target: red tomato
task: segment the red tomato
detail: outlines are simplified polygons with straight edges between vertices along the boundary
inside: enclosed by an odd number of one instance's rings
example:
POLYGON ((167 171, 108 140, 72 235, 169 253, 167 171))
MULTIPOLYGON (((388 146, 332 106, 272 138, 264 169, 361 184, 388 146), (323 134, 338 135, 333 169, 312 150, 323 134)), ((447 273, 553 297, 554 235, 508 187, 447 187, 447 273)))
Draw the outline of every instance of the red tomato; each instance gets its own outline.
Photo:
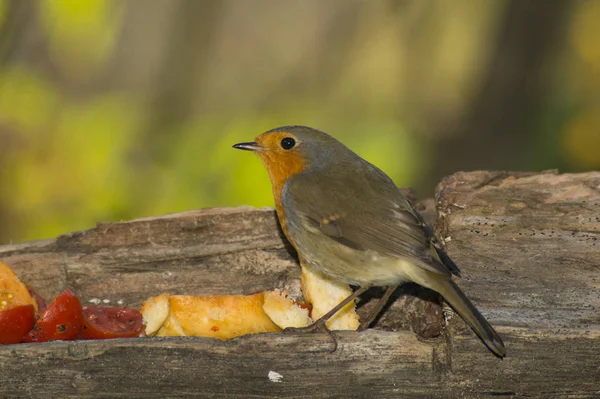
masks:
POLYGON ((21 306, 17 306, 6 310, 0 311, 0 344, 12 344, 21 342, 21 340, 31 329, 35 322, 35 311, 33 305, 25 305, 21 306))
POLYGON ((141 313, 136 309, 102 306, 87 306, 83 308, 84 320, 81 336, 85 339, 103 339, 133 337, 140 336, 143 330, 142 317, 141 313))
POLYGON ((23 342, 44 342, 52 340, 71 340, 76 338, 81 329, 83 316, 80 301, 71 291, 67 289, 57 296, 54 300, 41 315, 30 332, 24 337, 23 342))

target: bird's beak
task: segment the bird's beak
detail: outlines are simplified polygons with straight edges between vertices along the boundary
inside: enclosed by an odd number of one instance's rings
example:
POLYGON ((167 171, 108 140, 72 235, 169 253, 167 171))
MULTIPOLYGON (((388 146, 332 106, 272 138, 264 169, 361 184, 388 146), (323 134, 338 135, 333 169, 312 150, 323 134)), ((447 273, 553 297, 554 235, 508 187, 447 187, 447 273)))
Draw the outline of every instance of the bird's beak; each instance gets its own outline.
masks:
POLYGON ((263 149, 263 147, 262 147, 255 142, 242 142, 244 143, 240 143, 233 145, 233 148, 244 150, 253 151, 258 151, 263 149))

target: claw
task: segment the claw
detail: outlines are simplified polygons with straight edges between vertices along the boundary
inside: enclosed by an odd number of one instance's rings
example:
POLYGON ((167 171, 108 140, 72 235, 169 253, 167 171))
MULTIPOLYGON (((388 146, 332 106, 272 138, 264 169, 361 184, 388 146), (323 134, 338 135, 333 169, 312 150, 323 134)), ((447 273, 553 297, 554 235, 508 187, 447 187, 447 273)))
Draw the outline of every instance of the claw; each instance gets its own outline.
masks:
POLYGON ((336 336, 332 331, 327 328, 325 321, 317 320, 317 321, 308 326, 304 327, 289 327, 284 329, 283 332, 285 334, 294 333, 298 333, 302 334, 309 333, 321 332, 325 333, 331 337, 333 341, 333 348, 330 352, 332 353, 336 351, 338 346, 338 342, 336 336))
POLYGON ((360 287, 331 310, 309 326, 298 328, 288 328, 284 329, 284 333, 288 332, 311 333, 319 330, 328 334, 334 341, 334 345, 332 353, 336 351, 338 346, 337 338, 335 336, 326 326, 326 322, 335 314, 348 303, 353 300, 358 296, 366 291, 370 287, 366 286, 360 287))

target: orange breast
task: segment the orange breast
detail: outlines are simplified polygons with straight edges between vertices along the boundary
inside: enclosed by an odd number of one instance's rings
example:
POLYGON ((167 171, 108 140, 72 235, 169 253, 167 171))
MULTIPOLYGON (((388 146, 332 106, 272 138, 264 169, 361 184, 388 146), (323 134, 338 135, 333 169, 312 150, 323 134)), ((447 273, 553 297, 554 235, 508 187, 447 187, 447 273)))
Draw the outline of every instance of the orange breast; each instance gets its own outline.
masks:
POLYGON ((294 245, 287 231, 286 219, 283 207, 281 201, 281 194, 285 184, 289 178, 305 170, 306 163, 299 153, 295 152, 280 153, 268 151, 259 154, 259 155, 268 172, 271 181, 275 205, 278 217, 284 233, 294 245))

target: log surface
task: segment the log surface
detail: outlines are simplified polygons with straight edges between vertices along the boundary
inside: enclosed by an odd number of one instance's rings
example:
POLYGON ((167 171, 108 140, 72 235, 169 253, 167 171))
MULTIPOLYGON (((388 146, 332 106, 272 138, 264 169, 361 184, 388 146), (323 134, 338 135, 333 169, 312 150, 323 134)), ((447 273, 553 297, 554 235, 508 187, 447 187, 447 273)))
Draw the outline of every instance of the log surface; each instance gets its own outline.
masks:
POLYGON ((569 174, 559 175, 552 172, 539 174, 494 172, 457 173, 445 179, 438 185, 438 234, 444 239, 449 254, 462 270, 463 276, 458 283, 505 340, 508 355, 504 361, 498 362, 481 352, 466 325, 456 316, 450 320, 452 371, 451 380, 475 396, 497 388, 499 380, 506 395, 521 397, 600 397, 600 173, 569 174))
MULTIPOLYGON (((464 276, 456 281, 505 340, 508 354, 503 361, 492 356, 461 320, 446 309, 447 326, 436 294, 410 285, 404 287, 371 331, 336 333, 341 346, 331 354, 332 340, 327 335, 261 334, 224 342, 201 338, 163 338, 11 345, 0 346, 0 397, 142 397, 271 398, 522 397, 600 397, 600 172, 570 175, 493 172, 456 173, 438 184, 436 203, 439 214, 436 230, 464 276)), ((238 208, 202 210, 118 223, 100 224, 91 230, 69 234, 53 240, 0 247, 0 258, 14 269, 22 279, 50 299, 66 287, 71 287, 86 301, 138 307, 140 301, 164 291, 176 294, 241 294, 282 287, 299 297, 299 270, 293 252, 283 238, 271 209, 238 208)), ((431 206, 420 206, 431 222, 436 215, 431 206)), ((373 300, 358 310, 366 313, 373 300)))

